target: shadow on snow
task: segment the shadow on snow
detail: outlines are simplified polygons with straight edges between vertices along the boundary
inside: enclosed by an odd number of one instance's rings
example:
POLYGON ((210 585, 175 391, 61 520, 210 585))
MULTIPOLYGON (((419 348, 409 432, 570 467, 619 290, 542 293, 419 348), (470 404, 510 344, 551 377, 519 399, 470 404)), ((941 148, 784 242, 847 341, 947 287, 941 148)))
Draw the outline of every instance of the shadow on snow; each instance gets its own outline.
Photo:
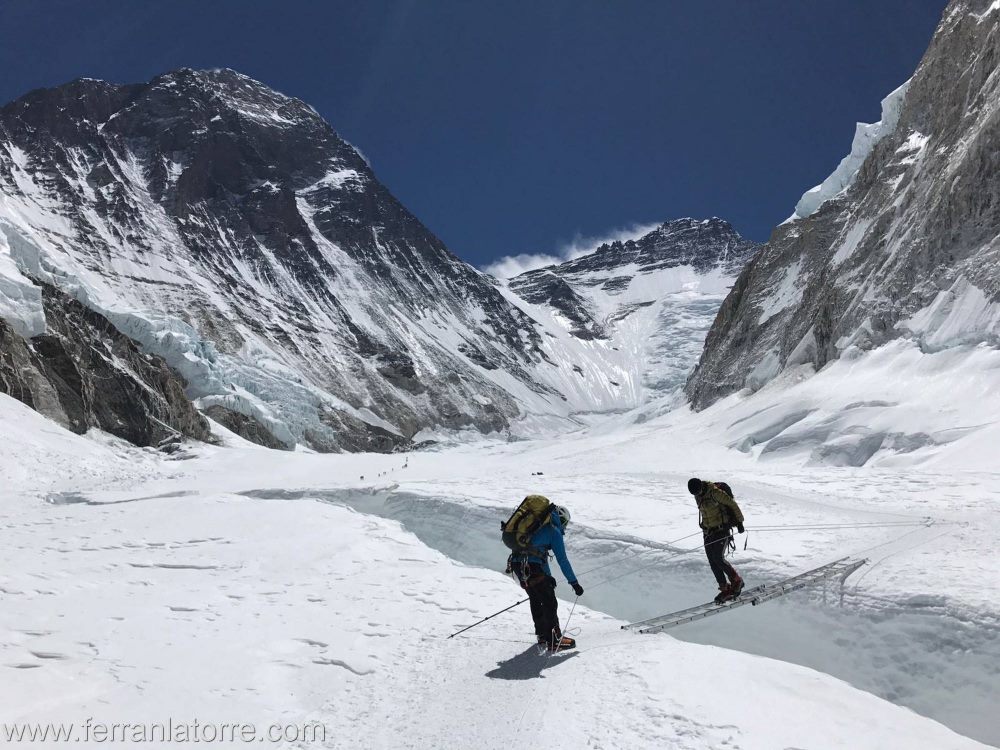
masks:
POLYGON ((509 659, 497 663, 497 668, 487 672, 486 676, 493 679, 514 680, 524 680, 542 677, 542 672, 551 667, 565 662, 578 655, 578 652, 569 652, 564 654, 550 655, 546 653, 539 653, 538 646, 532 645, 527 650, 509 659))

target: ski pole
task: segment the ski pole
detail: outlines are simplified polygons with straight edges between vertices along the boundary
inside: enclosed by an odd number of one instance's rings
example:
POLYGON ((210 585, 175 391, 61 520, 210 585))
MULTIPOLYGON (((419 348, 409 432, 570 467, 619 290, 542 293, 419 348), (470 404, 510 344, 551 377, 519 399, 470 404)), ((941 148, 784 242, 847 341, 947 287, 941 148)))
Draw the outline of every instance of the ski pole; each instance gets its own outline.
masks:
POLYGON ((526 598, 497 612, 488 616, 465 628, 454 633, 447 638, 450 639, 475 627, 492 618, 530 600, 526 598))

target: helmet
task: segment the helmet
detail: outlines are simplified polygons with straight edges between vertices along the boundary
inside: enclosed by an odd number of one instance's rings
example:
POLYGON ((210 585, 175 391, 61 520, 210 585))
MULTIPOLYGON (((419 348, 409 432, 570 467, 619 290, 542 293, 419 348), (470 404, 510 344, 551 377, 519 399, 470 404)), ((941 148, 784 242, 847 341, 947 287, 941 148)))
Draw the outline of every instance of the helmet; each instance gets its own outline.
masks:
POLYGON ((569 523, 571 518, 570 513, 566 507, 557 505, 555 507, 555 511, 558 515, 563 528, 567 527, 569 523))
POLYGON ((704 484, 701 479, 695 478, 689 479, 687 484, 688 490, 691 494, 696 495, 702 491, 704 484))

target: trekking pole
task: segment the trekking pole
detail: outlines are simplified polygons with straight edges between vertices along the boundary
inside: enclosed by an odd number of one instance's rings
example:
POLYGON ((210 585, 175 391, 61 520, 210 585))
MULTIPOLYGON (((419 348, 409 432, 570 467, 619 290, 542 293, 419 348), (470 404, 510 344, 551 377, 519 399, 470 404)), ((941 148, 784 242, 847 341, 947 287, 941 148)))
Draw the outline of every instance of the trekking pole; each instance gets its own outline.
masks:
POLYGON ((465 628, 454 633, 447 638, 450 639, 475 627, 492 618, 526 602, 530 600, 526 598, 488 616, 465 628))
MULTIPOLYGON (((579 596, 577 596, 572 606, 566 622, 566 628, 563 632, 569 633, 568 628, 574 612, 579 596)), ((555 656, 559 651, 562 645, 562 639, 561 637, 557 646, 554 650, 551 656, 555 656)))

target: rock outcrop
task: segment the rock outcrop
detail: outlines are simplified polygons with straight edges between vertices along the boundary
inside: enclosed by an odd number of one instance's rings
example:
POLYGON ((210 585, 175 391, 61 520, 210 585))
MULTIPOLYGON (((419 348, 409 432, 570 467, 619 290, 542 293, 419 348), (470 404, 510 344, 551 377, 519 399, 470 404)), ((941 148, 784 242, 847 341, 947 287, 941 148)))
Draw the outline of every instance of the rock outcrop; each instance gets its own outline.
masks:
POLYGON ((819 369, 848 350, 867 351, 898 337, 910 337, 926 350, 980 343, 1000 346, 1000 56, 1000 5, 989 0, 952 0, 913 78, 883 103, 883 123, 859 128, 852 154, 825 183, 807 194, 791 219, 775 229, 765 248, 744 268, 710 330, 701 360, 685 387, 693 406, 700 409, 739 388, 759 388, 787 368, 804 365, 819 369))

